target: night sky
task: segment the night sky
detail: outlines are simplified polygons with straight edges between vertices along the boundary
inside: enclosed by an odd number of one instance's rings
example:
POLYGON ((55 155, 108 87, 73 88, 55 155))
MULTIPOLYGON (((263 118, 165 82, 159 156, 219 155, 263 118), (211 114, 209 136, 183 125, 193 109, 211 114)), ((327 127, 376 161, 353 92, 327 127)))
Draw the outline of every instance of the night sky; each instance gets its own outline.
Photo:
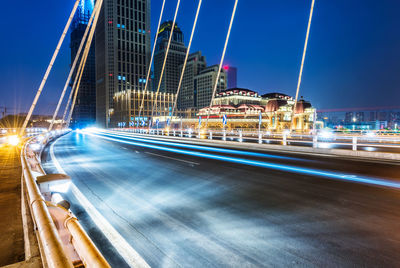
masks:
MULTIPOLYGON (((300 95, 311 101, 318 109, 339 108, 389 106, 400 105, 400 17, 397 13, 400 9, 400 0, 316 0, 314 14, 300 95)), ((311 0, 240 0, 226 57, 225 64, 238 67, 238 85, 263 93, 277 91, 293 95, 295 93, 311 0)), ((3 1, 0 34, 2 42, 0 42, 1 59, 0 70, 0 105, 10 107, 10 112, 27 110, 40 83, 73 5, 73 0, 21 0, 19 1, 3 1)), ((193 45, 192 52, 201 50, 206 57, 209 65, 215 64, 219 62, 234 0, 204 0, 193 45)), ((50 114, 54 109, 68 73, 70 61, 69 36, 65 42, 40 100, 36 113, 50 114)), ((182 0, 181 7, 177 21, 185 35, 185 42, 188 42, 196 8, 197 1, 182 0)), ((155 33, 162 0, 152 0, 152 29, 155 33)), ((163 20, 172 19, 176 1, 167 0, 167 9, 163 20)))

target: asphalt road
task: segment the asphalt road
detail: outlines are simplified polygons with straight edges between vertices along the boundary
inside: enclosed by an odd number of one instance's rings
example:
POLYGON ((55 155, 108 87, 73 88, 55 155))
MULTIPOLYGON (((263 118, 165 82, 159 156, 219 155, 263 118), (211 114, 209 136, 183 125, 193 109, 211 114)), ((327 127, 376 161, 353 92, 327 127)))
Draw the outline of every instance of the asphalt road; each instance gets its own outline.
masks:
MULTIPOLYGON (((398 267, 400 263, 400 187, 399 164, 385 162, 379 163, 337 157, 311 156, 296 154, 269 152, 215 151, 211 148, 181 147, 161 141, 145 141, 87 133, 73 132, 61 138, 53 145, 55 157, 66 173, 71 176, 74 184, 84 197, 70 191, 65 194, 72 204, 72 209, 104 255, 114 267, 125 267, 134 262, 127 257, 133 248, 151 267, 398 267), (90 206, 81 199, 86 199, 100 214, 98 219, 90 206), (121 237, 110 235, 110 228, 117 232, 121 237)), ((42 155, 46 172, 58 172, 48 147, 42 155)))

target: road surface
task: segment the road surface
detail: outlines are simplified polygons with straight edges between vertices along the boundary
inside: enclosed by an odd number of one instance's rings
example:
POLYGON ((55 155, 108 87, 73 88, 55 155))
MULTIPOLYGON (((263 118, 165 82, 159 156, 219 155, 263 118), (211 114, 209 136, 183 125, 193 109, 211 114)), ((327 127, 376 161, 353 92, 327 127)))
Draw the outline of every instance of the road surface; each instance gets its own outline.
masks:
POLYGON ((400 195, 399 164, 386 162, 378 163, 337 157, 268 152, 220 151, 211 147, 184 147, 158 140, 149 141, 99 133, 73 132, 61 138, 46 149, 42 157, 46 172, 60 172, 60 168, 72 177, 74 186, 64 195, 72 204, 72 209, 99 248, 113 267, 126 267, 142 261, 153 267, 375 267, 398 267, 400 260, 400 195))

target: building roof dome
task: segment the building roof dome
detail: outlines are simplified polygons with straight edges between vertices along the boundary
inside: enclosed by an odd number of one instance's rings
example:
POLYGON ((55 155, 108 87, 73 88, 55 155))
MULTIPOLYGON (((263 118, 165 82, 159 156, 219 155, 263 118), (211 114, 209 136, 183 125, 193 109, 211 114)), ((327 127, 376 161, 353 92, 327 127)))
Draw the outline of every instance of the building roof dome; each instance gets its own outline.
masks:
POLYGON ((275 92, 271 93, 267 93, 263 95, 262 94, 262 98, 271 99, 285 99, 289 100, 293 98, 289 96, 289 95, 281 93, 275 92))
POLYGON ((280 107, 283 106, 287 105, 287 100, 279 99, 274 99, 269 101, 265 107, 265 112, 274 112, 278 110, 279 110, 280 107))
POLYGON ((312 107, 311 103, 306 101, 302 99, 300 99, 297 103, 295 110, 295 113, 298 114, 304 113, 307 108, 311 108, 312 107))

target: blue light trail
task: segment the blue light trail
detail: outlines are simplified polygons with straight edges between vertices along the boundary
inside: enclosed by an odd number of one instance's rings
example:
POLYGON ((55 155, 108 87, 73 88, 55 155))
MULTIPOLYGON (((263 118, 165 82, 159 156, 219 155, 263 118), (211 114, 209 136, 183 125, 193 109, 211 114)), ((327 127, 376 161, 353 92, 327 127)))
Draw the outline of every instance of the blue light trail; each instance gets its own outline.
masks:
MULTIPOLYGON (((156 144, 167 145, 178 147, 194 149, 206 151, 216 152, 230 154, 259 157, 268 158, 282 159, 287 160, 300 160, 299 158, 289 157, 259 153, 250 152, 228 149, 214 147, 185 144, 170 142, 166 141, 162 141, 132 137, 131 135, 123 134, 113 132, 109 133, 102 131, 100 133, 111 137, 115 137, 115 136, 131 140, 139 141, 143 142, 156 144)), ((300 159, 303 161, 312 161, 310 160, 300 159)))
POLYGON ((400 189, 400 183, 381 179, 365 177, 349 174, 339 174, 331 172, 299 167, 285 165, 245 159, 237 158, 228 156, 214 155, 213 154, 166 147, 141 143, 137 142, 122 140, 106 136, 88 132, 87 130, 82 133, 108 140, 131 145, 171 152, 181 154, 229 162, 253 166, 272 169, 286 172, 290 172, 308 175, 341 180, 343 181, 354 182, 371 185, 400 189))

